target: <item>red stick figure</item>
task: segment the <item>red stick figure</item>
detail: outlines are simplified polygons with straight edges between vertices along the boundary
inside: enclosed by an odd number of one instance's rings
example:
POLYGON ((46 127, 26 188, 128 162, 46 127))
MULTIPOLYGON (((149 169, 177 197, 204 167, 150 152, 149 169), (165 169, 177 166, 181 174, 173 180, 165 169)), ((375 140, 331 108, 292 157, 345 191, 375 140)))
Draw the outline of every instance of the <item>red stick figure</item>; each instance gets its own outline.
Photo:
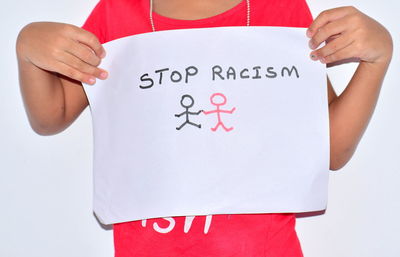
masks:
POLYGON ((231 131, 233 128, 234 127, 227 128, 221 120, 221 113, 227 113, 232 114, 236 109, 235 107, 230 110, 222 110, 221 111, 220 106, 225 105, 227 100, 225 95, 224 95, 221 93, 214 93, 210 98, 210 102, 217 107, 216 110, 208 111, 203 111, 203 113, 207 115, 213 113, 217 113, 218 122, 216 126, 213 128, 210 129, 215 132, 219 126, 223 126, 221 127, 227 132, 231 131), (220 97, 222 98, 222 102, 218 102, 218 97, 220 97))

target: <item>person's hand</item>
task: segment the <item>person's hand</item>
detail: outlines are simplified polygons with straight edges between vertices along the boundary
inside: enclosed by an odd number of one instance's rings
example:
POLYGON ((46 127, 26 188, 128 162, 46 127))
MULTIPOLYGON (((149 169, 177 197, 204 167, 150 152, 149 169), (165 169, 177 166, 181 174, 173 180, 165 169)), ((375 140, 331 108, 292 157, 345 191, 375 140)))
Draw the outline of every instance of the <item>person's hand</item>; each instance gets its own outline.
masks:
POLYGON ((322 12, 313 22, 307 30, 307 35, 310 39, 310 48, 313 50, 310 55, 311 59, 320 61, 323 63, 331 63, 353 58, 358 58, 361 62, 374 63, 389 63, 392 56, 393 47, 391 37, 389 33, 383 26, 373 19, 353 7, 340 7, 322 12), (317 49, 324 41, 327 45, 317 49))
POLYGON ((108 75, 106 71, 97 67, 105 56, 105 50, 95 35, 81 28, 68 24, 49 22, 37 22, 26 25, 21 31, 17 40, 17 52, 18 58, 31 63, 36 66, 44 70, 61 74, 75 80, 89 84, 94 84, 97 78, 102 79, 106 79, 108 75))

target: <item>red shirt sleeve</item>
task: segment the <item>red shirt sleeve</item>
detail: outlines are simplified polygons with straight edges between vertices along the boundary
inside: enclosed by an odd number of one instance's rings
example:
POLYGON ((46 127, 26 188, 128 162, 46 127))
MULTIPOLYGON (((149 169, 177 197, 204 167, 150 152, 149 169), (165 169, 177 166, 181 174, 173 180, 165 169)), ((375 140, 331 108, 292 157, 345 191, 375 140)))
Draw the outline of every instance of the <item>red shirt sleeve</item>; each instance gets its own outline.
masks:
POLYGON ((82 28, 92 33, 97 36, 97 37, 102 44, 106 42, 106 27, 105 25, 107 24, 106 19, 106 15, 104 15, 106 12, 106 1, 104 0, 100 0, 90 14, 86 20, 82 28))
POLYGON ((272 26, 295 27, 299 27, 304 28, 309 27, 313 20, 310 10, 306 1, 304 0, 251 0, 252 11, 251 24, 253 26, 272 26))
POLYGON ((310 10, 306 0, 298 0, 300 1, 296 1, 296 9, 292 11, 294 11, 294 19, 295 19, 299 22, 301 27, 309 27, 311 24, 313 20, 313 17, 310 10))

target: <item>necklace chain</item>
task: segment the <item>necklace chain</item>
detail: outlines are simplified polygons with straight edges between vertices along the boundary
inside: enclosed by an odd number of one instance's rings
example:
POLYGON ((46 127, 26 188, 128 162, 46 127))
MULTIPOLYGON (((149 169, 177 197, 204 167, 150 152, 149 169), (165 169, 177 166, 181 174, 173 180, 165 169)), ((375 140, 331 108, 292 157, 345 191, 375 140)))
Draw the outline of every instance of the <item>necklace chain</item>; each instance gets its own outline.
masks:
MULTIPOLYGON (((153 17, 153 0, 150 0, 150 14, 149 12, 150 21, 153 33, 154 32, 156 31, 155 28, 153 17)), ((246 22, 246 26, 250 26, 250 11, 251 13, 250 4, 250 0, 246 0, 247 10, 246 22)))

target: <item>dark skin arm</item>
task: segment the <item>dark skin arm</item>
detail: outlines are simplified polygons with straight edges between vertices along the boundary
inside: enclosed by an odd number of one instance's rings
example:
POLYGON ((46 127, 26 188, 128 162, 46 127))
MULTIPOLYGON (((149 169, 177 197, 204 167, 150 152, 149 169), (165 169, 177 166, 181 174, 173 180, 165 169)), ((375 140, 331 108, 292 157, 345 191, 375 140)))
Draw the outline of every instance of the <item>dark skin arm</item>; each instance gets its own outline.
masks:
POLYGON ((81 82, 94 84, 96 79, 105 79, 108 75, 105 71, 97 67, 104 56, 105 52, 95 35, 73 25, 47 22, 30 23, 22 29, 18 37, 16 46, 19 71, 20 87, 29 121, 34 131, 42 135, 51 135, 62 131, 75 120, 88 104, 81 82))
POLYGON ((313 50, 310 55, 312 59, 325 64, 356 57, 360 60, 358 67, 352 78, 340 96, 336 96, 329 81, 328 84, 330 128, 330 169, 337 170, 344 166, 351 158, 371 118, 376 105, 383 80, 392 56, 393 46, 390 34, 384 27, 374 20, 352 7, 342 7, 325 11, 317 17, 308 30, 307 34, 310 38, 310 46, 313 50), (324 47, 317 49, 323 41, 328 41, 324 47))

